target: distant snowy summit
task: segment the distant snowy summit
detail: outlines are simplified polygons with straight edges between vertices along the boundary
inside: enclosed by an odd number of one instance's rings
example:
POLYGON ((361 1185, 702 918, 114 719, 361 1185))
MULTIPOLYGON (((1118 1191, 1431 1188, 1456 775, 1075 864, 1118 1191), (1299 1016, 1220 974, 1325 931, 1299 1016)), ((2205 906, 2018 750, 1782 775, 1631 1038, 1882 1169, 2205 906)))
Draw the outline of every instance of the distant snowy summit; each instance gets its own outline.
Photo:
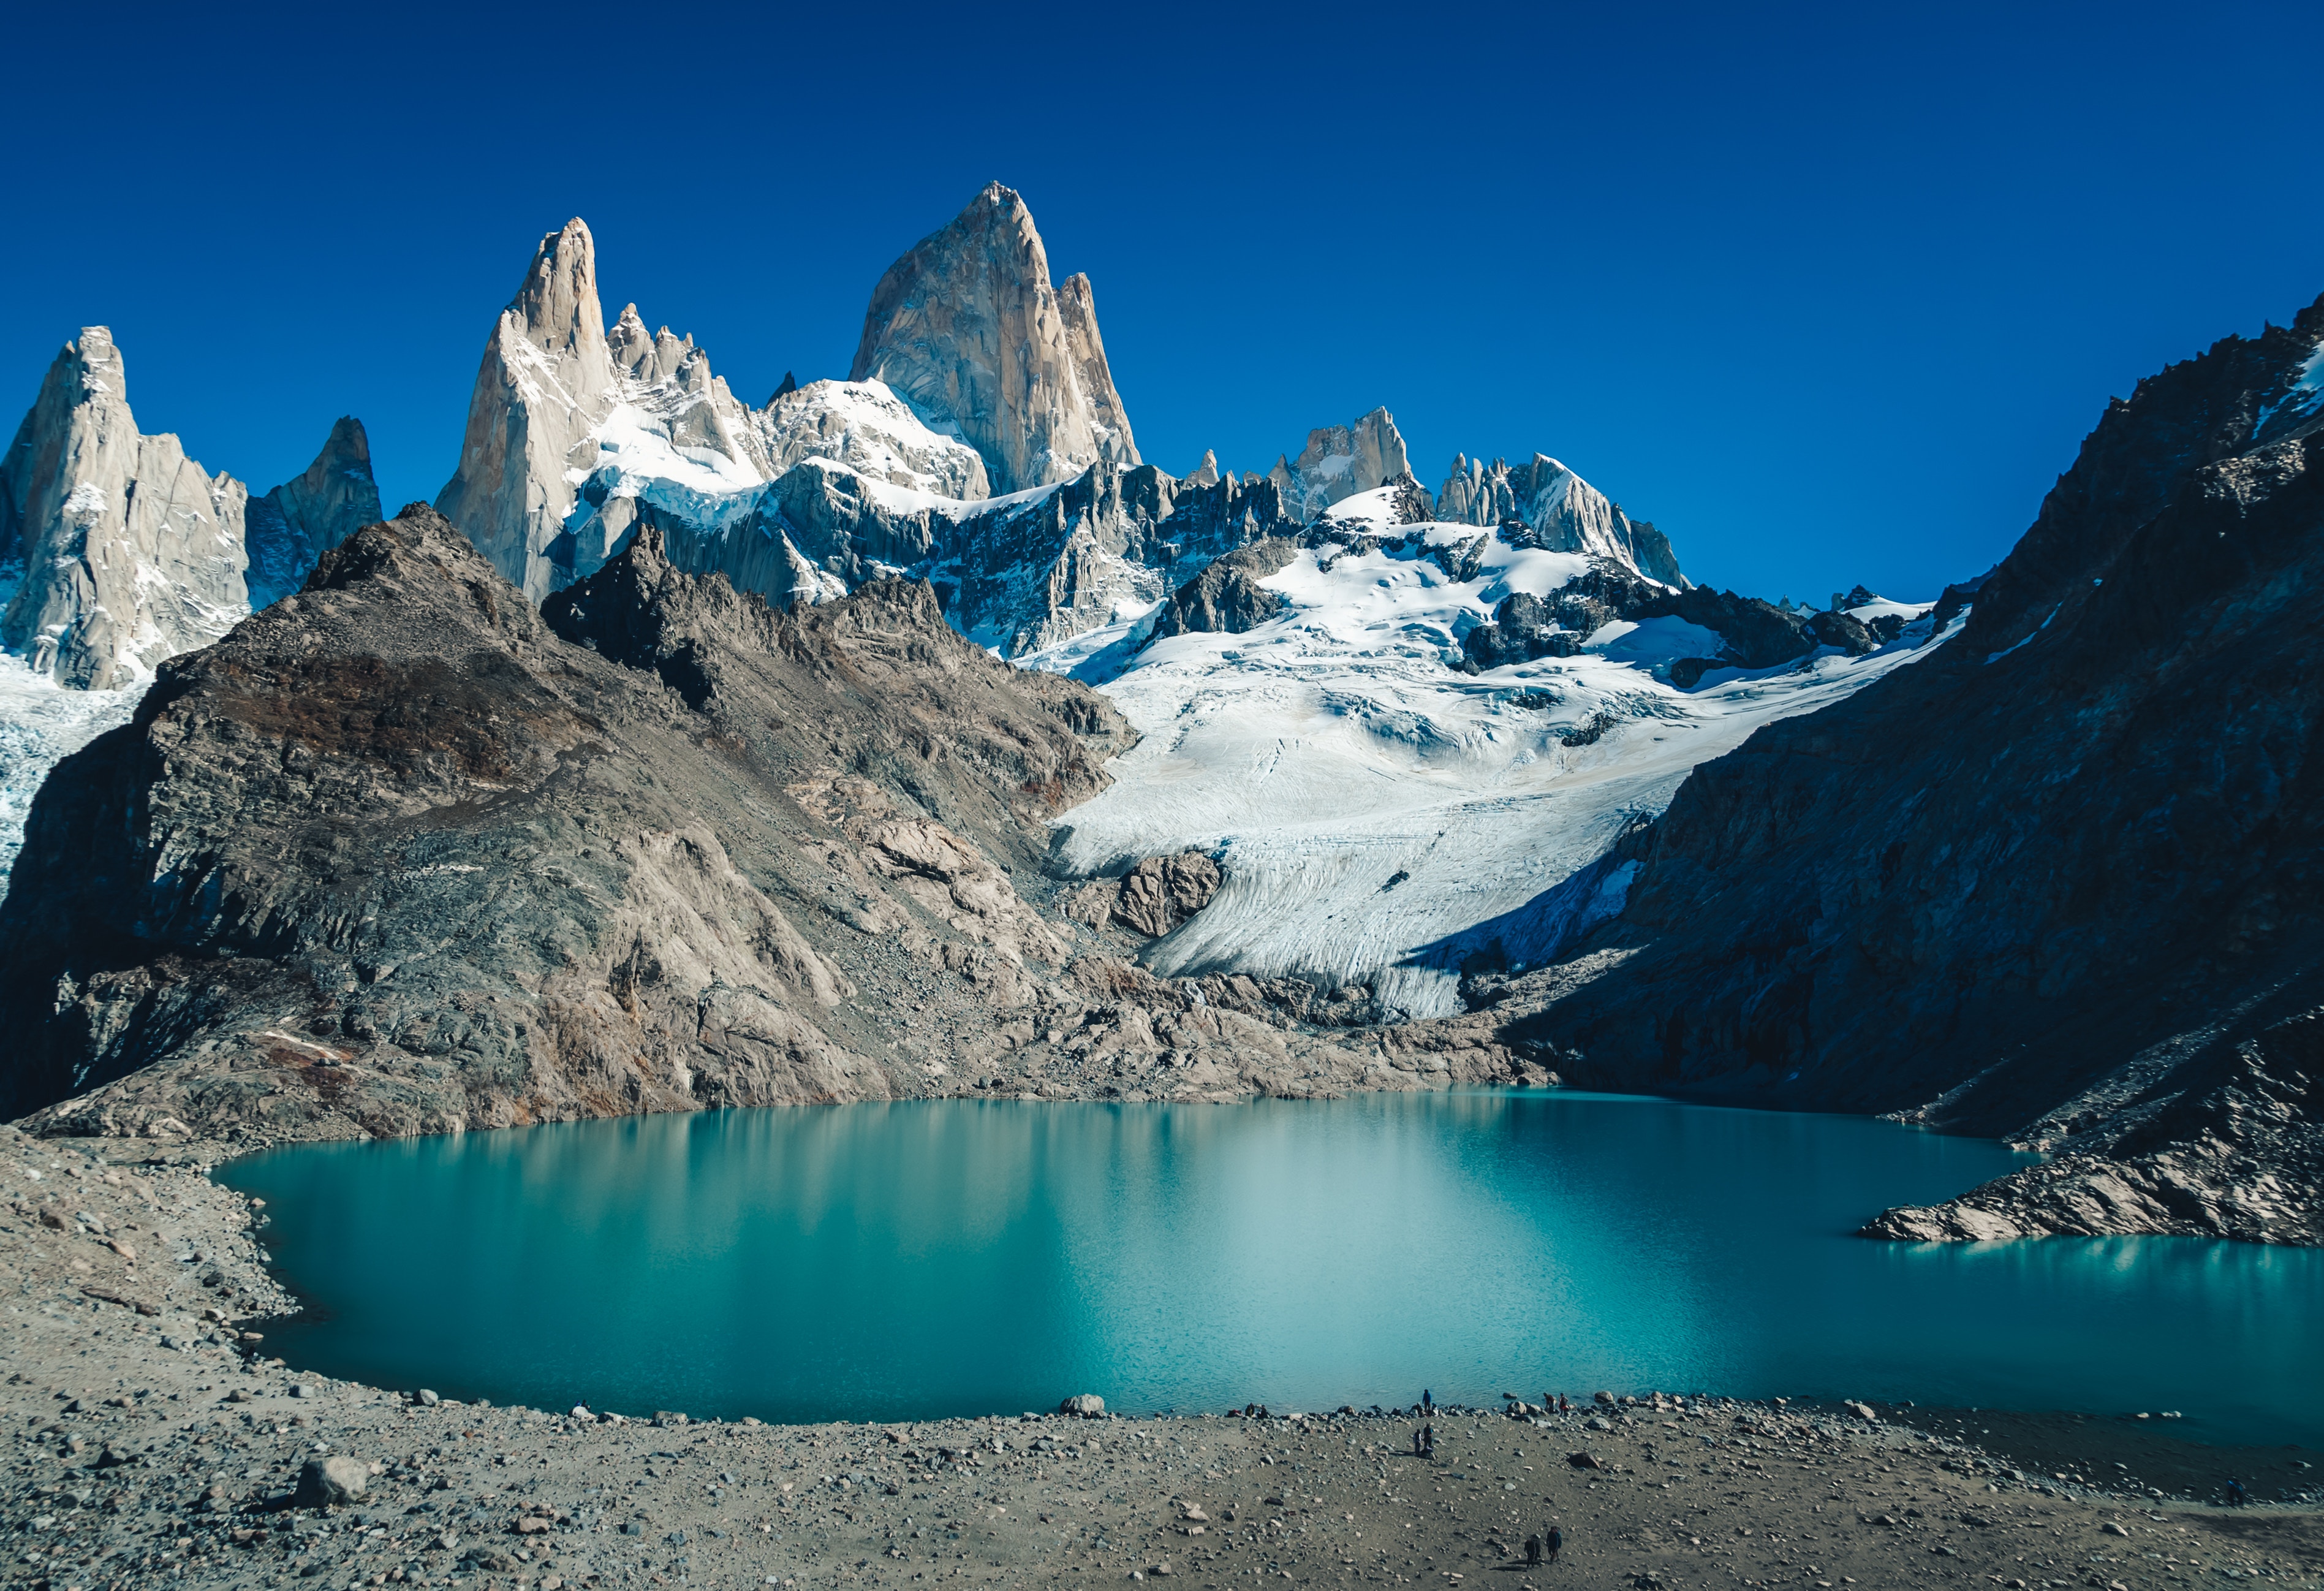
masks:
MULTIPOLYGON (((1482 954, 1528 961, 1621 900, 1611 847, 1627 826, 1658 810, 1686 770, 1770 718, 1832 700, 1904 660, 1931 631, 1920 607, 1803 611, 1694 587, 1665 535, 1545 452, 1516 461, 1456 457, 1437 490, 1422 485, 1388 408, 1315 429, 1264 470, 1222 469, 1213 452, 1177 476, 1141 458, 1084 274, 1053 282, 1047 247, 1021 196, 996 181, 895 261, 872 289, 848 379, 785 380, 762 405, 739 398, 692 337, 651 326, 632 303, 606 323, 595 239, 577 217, 541 237, 485 339, 455 468, 436 505, 534 604, 589 578, 650 530, 672 566, 786 606, 834 602, 885 576, 927 579, 951 626, 1003 658, 1102 686, 1147 733, 1107 793, 1058 828, 1059 858, 1074 874, 1110 878, 1195 851, 1222 879, 1214 895, 1137 953, 1157 969, 1252 970, 1368 992, 1348 1008, 1411 1015, 1450 1009, 1461 969, 1482 954)), ((0 850, 47 766, 127 709, 78 711, 35 689, 129 684, 300 587, 319 555, 380 513, 362 426, 343 419, 310 469, 260 498, 134 428, 117 352, 99 328, 63 352, 0 474, 0 550, 23 571, 4 629, 28 697, 0 709, 0 850)))
POLYGON ((437 504, 535 600, 600 569, 642 524, 662 530, 672 562, 780 602, 831 600, 873 577, 901 572, 930 578, 957 628, 1008 656, 1019 658, 1111 624, 1125 607, 1152 607, 1222 552, 1305 527, 1346 502, 1390 487, 1403 518, 1511 528, 1541 547, 1585 554, 1674 587, 1686 586, 1667 541, 1545 455, 1516 467, 1458 459, 1441 495, 1420 487, 1388 410, 1314 430, 1297 456, 1240 478, 1210 456, 1183 478, 1142 461, 1106 356, 1087 276, 1052 284, 1046 246, 1020 195, 995 182, 889 268, 873 291, 849 380, 788 384, 759 408, 738 400, 691 338, 648 329, 633 304, 604 328, 594 236, 578 217, 545 237, 486 343, 458 468, 437 504))

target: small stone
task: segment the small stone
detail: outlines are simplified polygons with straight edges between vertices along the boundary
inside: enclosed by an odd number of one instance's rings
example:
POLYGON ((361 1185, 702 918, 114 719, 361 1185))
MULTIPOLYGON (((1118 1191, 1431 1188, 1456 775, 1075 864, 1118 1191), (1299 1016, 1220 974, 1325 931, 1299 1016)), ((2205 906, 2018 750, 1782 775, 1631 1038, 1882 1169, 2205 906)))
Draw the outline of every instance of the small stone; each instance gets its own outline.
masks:
POLYGON ((2103 1523, 2101 1527, 2101 1532, 2126 1538, 2131 1534, 2130 1531, 2116 1522, 2109 1521, 2103 1523))
POLYGON ((422 1388, 416 1392, 416 1401, 422 1406, 432 1407, 437 1406, 440 1401, 439 1395, 433 1390, 422 1388))
POLYGON ((533 1515, 528 1515, 515 1520, 513 1527, 515 1532, 521 1535, 532 1535, 544 1533, 551 1529, 551 1521, 533 1515))
POLYGON ((321 1507, 347 1503, 363 1495, 369 1477, 365 1465, 344 1454, 309 1459, 303 1465, 293 1497, 294 1506, 321 1507))
POLYGON ((1868 1421, 1877 1421, 1877 1416, 1875 1411, 1868 1405, 1860 1401, 1849 1401, 1842 1404, 1847 1411, 1859 1419, 1868 1421))
POLYGON ((237 1387, 229 1392, 225 1399, 226 1402, 239 1404, 248 1403, 251 1400, 250 1395, 246 1390, 237 1387))
POLYGON ((303 1399, 316 1398, 319 1395, 320 1389, 312 1383, 293 1383, 289 1389, 290 1395, 295 1398, 303 1399))
POLYGON ((576 1404, 570 1410, 570 1418, 584 1420, 594 1420, 595 1417, 590 1410, 584 1404, 576 1404))

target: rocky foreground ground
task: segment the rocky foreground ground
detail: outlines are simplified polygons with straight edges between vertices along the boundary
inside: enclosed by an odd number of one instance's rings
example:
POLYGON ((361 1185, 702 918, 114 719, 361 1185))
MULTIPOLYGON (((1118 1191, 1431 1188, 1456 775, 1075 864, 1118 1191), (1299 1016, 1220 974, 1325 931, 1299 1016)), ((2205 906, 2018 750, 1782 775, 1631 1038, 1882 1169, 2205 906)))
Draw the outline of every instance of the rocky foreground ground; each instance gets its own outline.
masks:
POLYGON ((198 1584, 513 1587, 918 1586, 1167 1579, 1210 1587, 1259 1582, 1500 1586, 1892 1586, 1911 1582, 2145 1587, 2248 1577, 2294 1586, 2324 1583, 2324 1514, 2312 1456, 2296 1449, 2218 1449, 2172 1440, 2164 1422, 1665 1397, 1643 1391, 1544 1416, 1530 1388, 1506 1410, 1437 1411, 1434 1460, 1414 1457, 1410 1413, 1340 1410, 1142 1419, 1032 1413, 908 1423, 779 1427, 669 1413, 505 1409, 332 1381, 269 1355, 263 1321, 293 1305, 263 1272, 263 1213, 203 1174, 215 1150, 34 1138, 0 1128, 0 1294, 8 1300, 0 1413, 13 1437, 0 1505, 8 1584, 52 1591, 198 1584), (1554 1523, 1565 1535, 1563 1562, 1529 1567, 1523 1546, 1554 1523), (2217 1506, 2228 1478, 2250 1488, 2252 1507, 2217 1506))

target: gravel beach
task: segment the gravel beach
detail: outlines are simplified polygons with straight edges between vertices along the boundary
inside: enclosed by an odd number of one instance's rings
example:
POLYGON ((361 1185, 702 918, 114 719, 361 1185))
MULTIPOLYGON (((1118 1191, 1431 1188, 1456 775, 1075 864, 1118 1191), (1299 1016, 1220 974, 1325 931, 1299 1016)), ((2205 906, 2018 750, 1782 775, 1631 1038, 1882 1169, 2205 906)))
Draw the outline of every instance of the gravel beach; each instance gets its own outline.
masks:
POLYGON ((2145 1587, 2253 1578, 2291 1586, 2324 1582, 2324 1475, 2300 1448, 2217 1448, 2175 1439, 2165 1420, 1776 1403, 1564 1388, 1571 1412, 1542 1414, 1543 1390, 1518 1387, 1495 1410, 1216 1411, 1146 1419, 1002 1411, 987 1419, 788 1427, 663 1412, 498 1408, 331 1380, 270 1355, 263 1322, 296 1306, 263 1270, 263 1213, 206 1177, 224 1147, 34 1138, 0 1128, 0 1280, 6 1283, 6 1584, 56 1591, 171 1585, 458 1586, 489 1587, 1012 1585, 1158 1580, 1210 1587, 1271 1582, 1489 1586, 1874 1586, 1930 1582, 2145 1587), (1558 1527, 1561 1561, 1528 1564, 1526 1542, 1558 1527), (2251 1506, 2219 1506, 2230 1477, 2249 1488, 2251 1506), (1410 1451, 1424 1424, 1436 1433, 1433 1460, 1410 1451))

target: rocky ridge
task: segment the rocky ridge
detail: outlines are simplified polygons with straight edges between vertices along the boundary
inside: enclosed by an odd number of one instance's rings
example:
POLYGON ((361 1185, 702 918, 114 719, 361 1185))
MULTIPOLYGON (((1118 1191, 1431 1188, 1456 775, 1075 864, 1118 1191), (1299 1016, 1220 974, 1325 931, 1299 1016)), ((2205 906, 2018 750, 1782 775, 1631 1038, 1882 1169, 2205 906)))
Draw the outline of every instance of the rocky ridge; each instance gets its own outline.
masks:
POLYGON ((1458 455, 1436 499, 1435 517, 1446 522, 1503 527, 1510 539, 1549 550, 1578 552, 1623 567, 1659 584, 1683 589, 1688 586, 1668 540, 1648 522, 1631 521, 1617 505, 1556 459, 1539 454, 1517 467, 1499 458, 1489 465, 1458 455))
POLYGON ((1472 1045, 1392 1058, 1330 1031, 1365 1015, 1362 996, 1231 976, 1175 983, 1137 970, 1047 906, 1046 819, 1102 785, 1101 762, 1128 736, 1105 699, 1061 677, 1010 669, 945 626, 927 585, 874 580, 843 601, 787 612, 672 567, 651 532, 538 612, 443 518, 418 504, 326 554, 303 591, 166 668, 134 721, 62 763, 33 806, 14 891, 0 909, 0 1004, 21 1034, 6 1081, 10 1103, 52 1133, 138 1136, 394 1134, 642 1111, 1001 1090, 1038 1097, 1225 1098, 1526 1074, 1505 1052, 1472 1045))
POLYGON ((1890 1212, 1871 1228, 1885 1236, 1961 1238, 2046 1232, 2200 1232, 2265 1241, 2317 1242, 2314 1014, 2324 1004, 2314 744, 2324 713, 2313 671, 2324 477, 2316 466, 2324 421, 2324 300, 2286 327, 2223 341, 2114 401, 2020 543, 1975 590, 1950 593, 1933 618, 1958 634, 1927 660, 1820 711, 1763 726, 1738 750, 1697 767, 1657 822, 1624 843, 1637 865, 1624 910, 1551 968, 1480 982, 1476 1032, 1592 1086, 1682 1093, 1756 1105, 1895 1113, 1947 1130, 2007 1135, 2061 1158, 1933 1209, 1890 1212))
MULTIPOLYGON (((641 526, 660 530, 672 562, 780 602, 831 600, 887 572, 928 577, 957 628, 1012 658, 1056 646, 1162 600, 1218 555, 1269 534, 1285 534, 1390 489, 1404 523, 1436 518, 1434 498, 1411 476, 1405 442, 1386 409, 1311 432, 1303 450, 1263 476, 1222 472, 1211 453, 1182 481, 1140 462, 1104 352, 1086 277, 1051 285, 1046 246, 1021 197, 996 182, 893 264, 874 291, 849 381, 786 382, 761 410, 738 402, 690 338, 648 329, 631 305, 610 331, 602 323, 594 239, 578 218, 545 238, 489 339, 472 401, 461 466, 436 501, 534 601, 599 568, 641 526)), ((1583 551, 1667 583, 1683 583, 1664 541, 1549 460, 1557 478, 1527 499, 1532 544, 1583 551)))

